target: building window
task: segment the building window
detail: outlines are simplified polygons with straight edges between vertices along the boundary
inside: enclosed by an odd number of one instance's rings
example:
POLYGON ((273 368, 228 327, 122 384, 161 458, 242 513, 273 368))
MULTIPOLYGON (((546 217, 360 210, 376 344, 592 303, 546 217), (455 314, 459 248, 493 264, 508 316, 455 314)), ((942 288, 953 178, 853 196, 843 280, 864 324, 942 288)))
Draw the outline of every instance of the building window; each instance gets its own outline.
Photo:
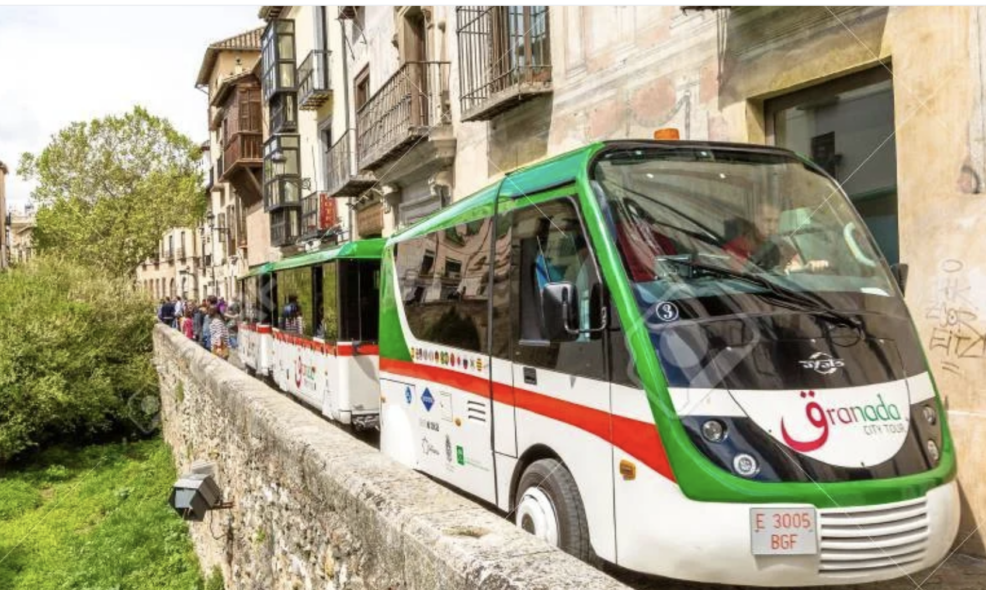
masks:
POLYGON ((548 11, 546 6, 457 7, 461 102, 464 121, 487 120, 523 101, 551 91, 551 60, 548 11))
POLYGON ((301 194, 300 163, 300 135, 274 135, 264 145, 264 179, 265 209, 269 211, 276 208, 287 205, 300 205, 301 194))
POLYGON ((355 107, 357 111, 370 99, 370 89, 369 66, 366 66, 356 77, 354 82, 355 92, 355 107))
POLYGON ((282 92, 292 92, 296 90, 296 78, 294 24, 293 20, 281 19, 275 19, 269 23, 263 34, 262 41, 262 81, 265 100, 269 101, 275 94, 282 92))
POLYGON ((269 102, 271 133, 275 134, 280 133, 289 132, 297 130, 297 98, 295 94, 291 93, 284 93, 273 96, 269 102))
POLYGON ((271 243, 276 247, 281 247, 290 245, 296 242, 300 236, 300 208, 294 207, 270 212, 271 243))
POLYGON ((768 141, 807 156, 840 183, 868 227, 889 263, 899 262, 899 249, 896 157, 893 88, 890 72, 883 65, 870 70, 767 101, 765 111, 768 141))

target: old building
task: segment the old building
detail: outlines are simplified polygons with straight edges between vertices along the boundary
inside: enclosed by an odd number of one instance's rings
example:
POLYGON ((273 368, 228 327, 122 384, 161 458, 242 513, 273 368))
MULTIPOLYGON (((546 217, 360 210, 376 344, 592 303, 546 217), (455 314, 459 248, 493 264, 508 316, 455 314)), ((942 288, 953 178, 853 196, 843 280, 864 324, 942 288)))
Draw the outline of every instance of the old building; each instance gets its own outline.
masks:
POLYGON ((204 295, 235 297, 236 278, 250 266, 271 259, 269 229, 262 201, 261 169, 264 132, 260 81, 256 73, 260 57, 261 29, 257 28, 211 44, 206 50, 196 80, 196 86, 208 93, 208 140, 203 146, 203 155, 208 173, 206 192, 208 214, 199 229, 204 241, 198 278, 204 295))
POLYGON ((8 262, 12 265, 26 262, 33 257, 33 232, 36 221, 33 205, 26 205, 23 210, 10 212, 8 216, 9 222, 7 233, 9 241, 8 248, 8 262))
POLYGON ((155 257, 144 261, 136 270, 136 284, 156 299, 179 296, 186 298, 200 299, 208 294, 201 263, 204 239, 201 232, 191 228, 176 228, 166 232, 159 245, 159 250, 155 257))

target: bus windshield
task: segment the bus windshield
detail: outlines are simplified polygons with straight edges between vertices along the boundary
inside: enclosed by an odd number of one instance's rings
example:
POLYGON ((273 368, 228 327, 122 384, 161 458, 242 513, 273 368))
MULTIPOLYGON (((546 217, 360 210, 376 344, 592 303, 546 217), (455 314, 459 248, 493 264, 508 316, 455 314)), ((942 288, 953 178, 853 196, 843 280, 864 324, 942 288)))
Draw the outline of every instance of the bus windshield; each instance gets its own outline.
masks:
POLYGON ((627 271, 643 304, 680 299, 729 296, 740 293, 798 296, 800 292, 825 300, 825 293, 838 292, 887 297, 897 296, 888 269, 852 205, 833 181, 792 155, 781 152, 743 150, 722 146, 630 148, 606 153, 592 171, 592 183, 606 211, 627 271))

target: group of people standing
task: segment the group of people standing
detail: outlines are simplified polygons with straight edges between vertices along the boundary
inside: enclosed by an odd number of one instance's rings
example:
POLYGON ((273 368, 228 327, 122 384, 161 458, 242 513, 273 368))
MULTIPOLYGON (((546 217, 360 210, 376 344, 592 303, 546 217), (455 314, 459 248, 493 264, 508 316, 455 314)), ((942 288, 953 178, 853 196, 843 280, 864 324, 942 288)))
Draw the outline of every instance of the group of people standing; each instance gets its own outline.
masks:
POLYGON ((224 298, 211 295, 197 304, 190 300, 184 300, 180 297, 163 299, 158 309, 158 317, 161 322, 181 331, 187 337, 195 341, 208 350, 224 359, 229 358, 229 349, 237 347, 237 322, 240 311, 236 301, 227 304, 224 298))

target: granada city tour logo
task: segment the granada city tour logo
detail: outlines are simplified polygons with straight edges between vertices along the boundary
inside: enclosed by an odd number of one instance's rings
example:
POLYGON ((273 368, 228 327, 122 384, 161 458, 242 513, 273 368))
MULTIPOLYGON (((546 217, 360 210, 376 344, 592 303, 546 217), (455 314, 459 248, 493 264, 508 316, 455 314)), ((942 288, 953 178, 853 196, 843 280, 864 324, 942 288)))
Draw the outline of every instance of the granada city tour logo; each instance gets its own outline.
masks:
POLYGON ((907 426, 897 405, 893 403, 887 404, 879 393, 875 403, 855 405, 823 405, 816 397, 816 391, 801 391, 800 397, 806 400, 805 413, 807 420, 817 431, 817 437, 809 440, 799 440, 792 437, 786 428, 783 416, 781 420, 781 431, 784 442, 795 451, 806 453, 820 449, 827 443, 832 432, 858 424, 862 425, 864 433, 869 436, 887 435, 906 431, 907 426))

